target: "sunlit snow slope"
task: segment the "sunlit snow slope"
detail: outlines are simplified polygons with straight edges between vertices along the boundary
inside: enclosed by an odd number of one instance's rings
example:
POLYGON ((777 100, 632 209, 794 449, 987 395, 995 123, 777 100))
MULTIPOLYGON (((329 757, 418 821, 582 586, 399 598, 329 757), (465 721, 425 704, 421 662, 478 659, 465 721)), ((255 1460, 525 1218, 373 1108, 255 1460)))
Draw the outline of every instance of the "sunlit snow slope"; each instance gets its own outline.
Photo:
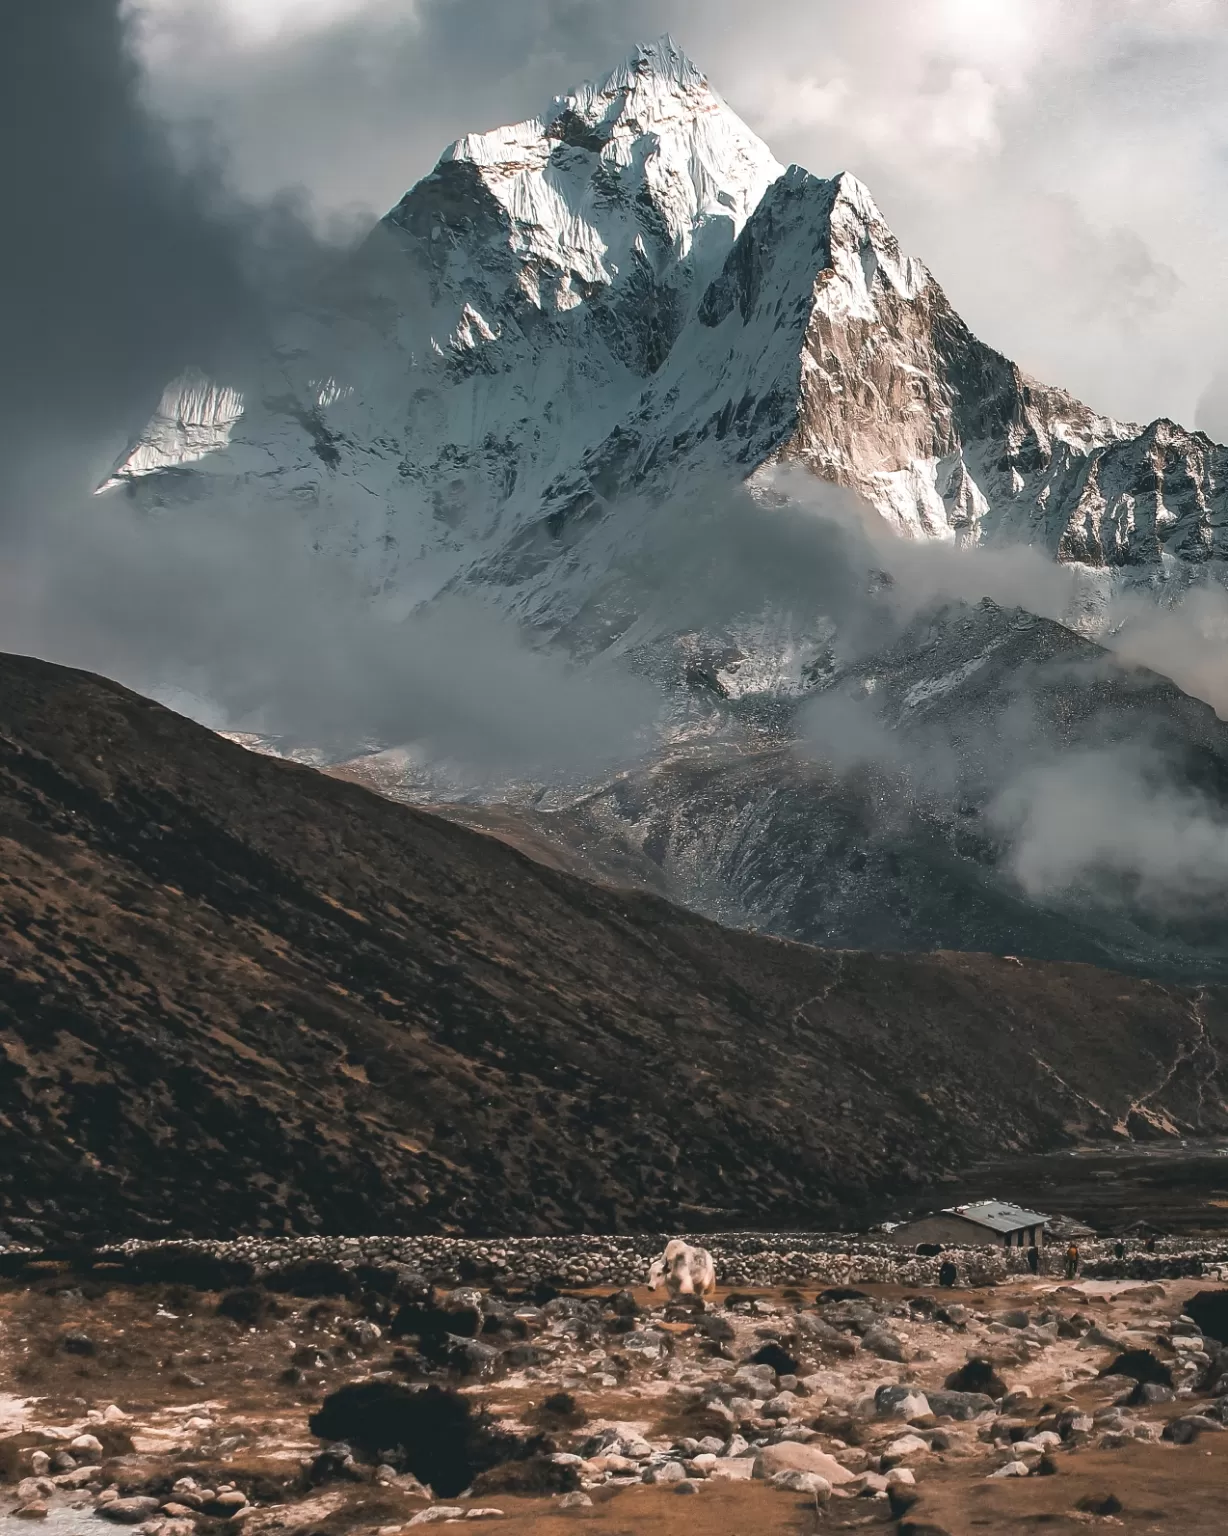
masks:
POLYGON ((1117 571, 1134 583, 1185 575, 1226 552, 1228 451, 1165 420, 1144 428, 1116 422, 1033 380, 970 334, 924 266, 903 254, 865 187, 845 173, 828 180, 779 164, 668 37, 638 50, 606 80, 555 100, 541 118, 459 140, 386 217, 311 310, 297 316, 246 397, 186 373, 108 483, 137 480, 150 502, 198 501, 211 491, 288 498, 302 510, 313 542, 356 559, 373 587, 415 602, 452 585, 480 584, 518 615, 558 628, 589 606, 661 512, 717 481, 790 460, 861 493, 904 535, 1035 543, 1055 556, 1117 571))

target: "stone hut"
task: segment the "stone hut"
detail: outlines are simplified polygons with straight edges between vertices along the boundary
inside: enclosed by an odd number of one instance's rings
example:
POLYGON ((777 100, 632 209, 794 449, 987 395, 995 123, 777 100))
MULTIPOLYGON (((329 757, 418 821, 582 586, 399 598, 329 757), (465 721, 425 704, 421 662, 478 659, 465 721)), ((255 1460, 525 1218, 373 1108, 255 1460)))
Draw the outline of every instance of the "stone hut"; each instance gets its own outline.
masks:
POLYGON ((890 1241, 903 1246, 933 1245, 964 1247, 989 1245, 1027 1249, 1032 1246, 1043 1247, 1047 1216, 1004 1201, 983 1201, 950 1208, 900 1224, 889 1232, 890 1241))

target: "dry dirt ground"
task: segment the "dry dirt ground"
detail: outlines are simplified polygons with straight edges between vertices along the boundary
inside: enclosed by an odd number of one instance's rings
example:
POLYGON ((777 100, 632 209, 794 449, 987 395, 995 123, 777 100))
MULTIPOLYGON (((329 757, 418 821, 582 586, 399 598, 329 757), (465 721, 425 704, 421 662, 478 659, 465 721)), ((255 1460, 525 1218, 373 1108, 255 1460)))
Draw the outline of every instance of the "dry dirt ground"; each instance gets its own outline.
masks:
POLYGON ((703 1315, 730 1323, 733 1337, 705 1339, 690 1320, 668 1321, 659 1299, 639 1290, 634 1333, 666 1338, 658 1354, 630 1352, 623 1335, 578 1327, 559 1311, 531 1318, 527 1337, 542 1347, 541 1363, 513 1369, 502 1363, 493 1381, 450 1381, 502 1425, 524 1436, 547 1429, 555 1454, 576 1451, 606 1427, 636 1452, 624 1469, 597 1466, 591 1446, 581 1467, 567 1467, 592 1503, 565 1509, 560 1495, 495 1492, 431 1500, 408 1474, 356 1469, 364 1480, 309 1481, 321 1444, 308 1430, 308 1416, 341 1384, 410 1360, 413 1341, 373 1337, 360 1302, 280 1296, 255 1325, 218 1315, 219 1295, 166 1286, 103 1287, 50 1269, 45 1280, 0 1288, 0 1530, 31 1529, 16 1509, 46 1504, 48 1527, 64 1535, 108 1528, 94 1512, 98 1498, 147 1496, 164 1505, 182 1476, 214 1495, 231 1486, 235 1514, 206 1499, 204 1511, 148 1511, 142 1530, 172 1536, 242 1530, 245 1536, 392 1536, 434 1505, 500 1511, 481 1520, 506 1532, 732 1536, 876 1529, 912 1536, 1103 1530, 1219 1536, 1228 1528, 1228 1433, 1210 1425, 1188 1445, 1160 1440, 1166 1422, 1214 1406, 1202 1395, 1126 1409, 1118 1425, 1097 1417, 1121 1400, 1132 1381, 1097 1375, 1116 1353, 1102 1335, 1152 1349, 1181 1382, 1194 1379, 1172 1326, 1203 1281, 1166 1281, 1161 1286, 1027 1279, 980 1291, 933 1292, 931 1302, 967 1308, 963 1323, 925 1320, 900 1287, 862 1286, 902 1345, 900 1362, 870 1352, 853 1328, 838 1329, 845 1343, 808 1336, 799 1318, 838 1317, 830 1301, 815 1311, 815 1291, 759 1290, 732 1307, 720 1290, 703 1315), (873 1477, 837 1487, 825 1503, 751 1479, 718 1477, 721 1461, 752 1461, 756 1446, 783 1431, 858 1474, 893 1464, 910 1470, 916 1482, 874 1497, 873 1477), (992 1359, 1013 1397, 977 1420, 916 1418, 917 1447, 883 1455, 910 1427, 875 1410, 872 1393, 885 1382, 935 1390, 972 1356, 992 1359), (772 1421, 738 1398, 729 1422, 716 1419, 698 1400, 713 1383, 729 1382, 743 1360, 775 1338, 796 1357, 799 1385, 787 1417, 772 1421), (743 1454, 688 1468, 691 1497, 640 1477, 682 1441, 714 1432, 725 1441, 738 1430, 752 1442, 743 1454), (1005 1444, 1038 1433, 1063 1413, 1087 1415, 1043 1463, 1029 1451, 1030 1476, 989 1476, 1016 1455, 1005 1444), (58 1455, 82 1432, 102 1443, 70 1453, 80 1466, 19 1489, 35 1454, 58 1455), (560 1389, 572 1395, 576 1411, 561 1422, 542 1407, 560 1389), (1030 1312, 1031 1331, 998 1320, 1018 1308, 1030 1312), (1068 1322, 1056 1341, 1047 1316, 1068 1322))

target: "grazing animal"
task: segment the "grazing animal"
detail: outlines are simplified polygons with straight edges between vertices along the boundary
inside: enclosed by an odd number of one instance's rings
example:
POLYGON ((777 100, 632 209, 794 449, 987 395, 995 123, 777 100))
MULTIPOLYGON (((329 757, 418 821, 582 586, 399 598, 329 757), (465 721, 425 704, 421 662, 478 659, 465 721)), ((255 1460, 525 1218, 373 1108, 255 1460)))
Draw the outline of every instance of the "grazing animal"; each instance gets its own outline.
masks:
POLYGON ((716 1282, 715 1267, 710 1253, 706 1249, 691 1246, 678 1238, 668 1243, 662 1256, 653 1261, 648 1273, 647 1282, 649 1289, 656 1290, 664 1283, 673 1299, 681 1295, 697 1295, 702 1298, 715 1290, 716 1282))

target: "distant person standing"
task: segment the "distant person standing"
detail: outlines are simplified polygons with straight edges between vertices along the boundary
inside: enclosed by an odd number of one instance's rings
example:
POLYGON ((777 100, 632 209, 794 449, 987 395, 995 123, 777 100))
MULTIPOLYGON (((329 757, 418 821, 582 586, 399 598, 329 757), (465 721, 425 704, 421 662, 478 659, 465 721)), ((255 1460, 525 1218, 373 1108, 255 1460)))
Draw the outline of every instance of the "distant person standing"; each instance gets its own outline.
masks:
POLYGON ((957 1284, 958 1274, 956 1266, 953 1261, 947 1260, 941 1264, 938 1274, 938 1284, 945 1288, 952 1288, 957 1284))
POLYGON ((1072 1241, 1067 1248, 1065 1256, 1065 1278, 1072 1281, 1077 1276, 1079 1267, 1079 1251, 1077 1245, 1072 1241))
POLYGON ((1038 1275, 1040 1270, 1040 1254, 1037 1246, 1034 1242, 1029 1248, 1027 1254, 1027 1261, 1030 1272, 1034 1276, 1038 1275))
POLYGON ((1153 1254, 1156 1250, 1156 1241, 1154 1235, 1148 1235, 1145 1241, 1145 1251, 1153 1254))
POLYGON ((1116 1259, 1123 1260, 1126 1255, 1126 1249, 1124 1241, 1119 1238, 1115 1244, 1114 1252, 1116 1259))

